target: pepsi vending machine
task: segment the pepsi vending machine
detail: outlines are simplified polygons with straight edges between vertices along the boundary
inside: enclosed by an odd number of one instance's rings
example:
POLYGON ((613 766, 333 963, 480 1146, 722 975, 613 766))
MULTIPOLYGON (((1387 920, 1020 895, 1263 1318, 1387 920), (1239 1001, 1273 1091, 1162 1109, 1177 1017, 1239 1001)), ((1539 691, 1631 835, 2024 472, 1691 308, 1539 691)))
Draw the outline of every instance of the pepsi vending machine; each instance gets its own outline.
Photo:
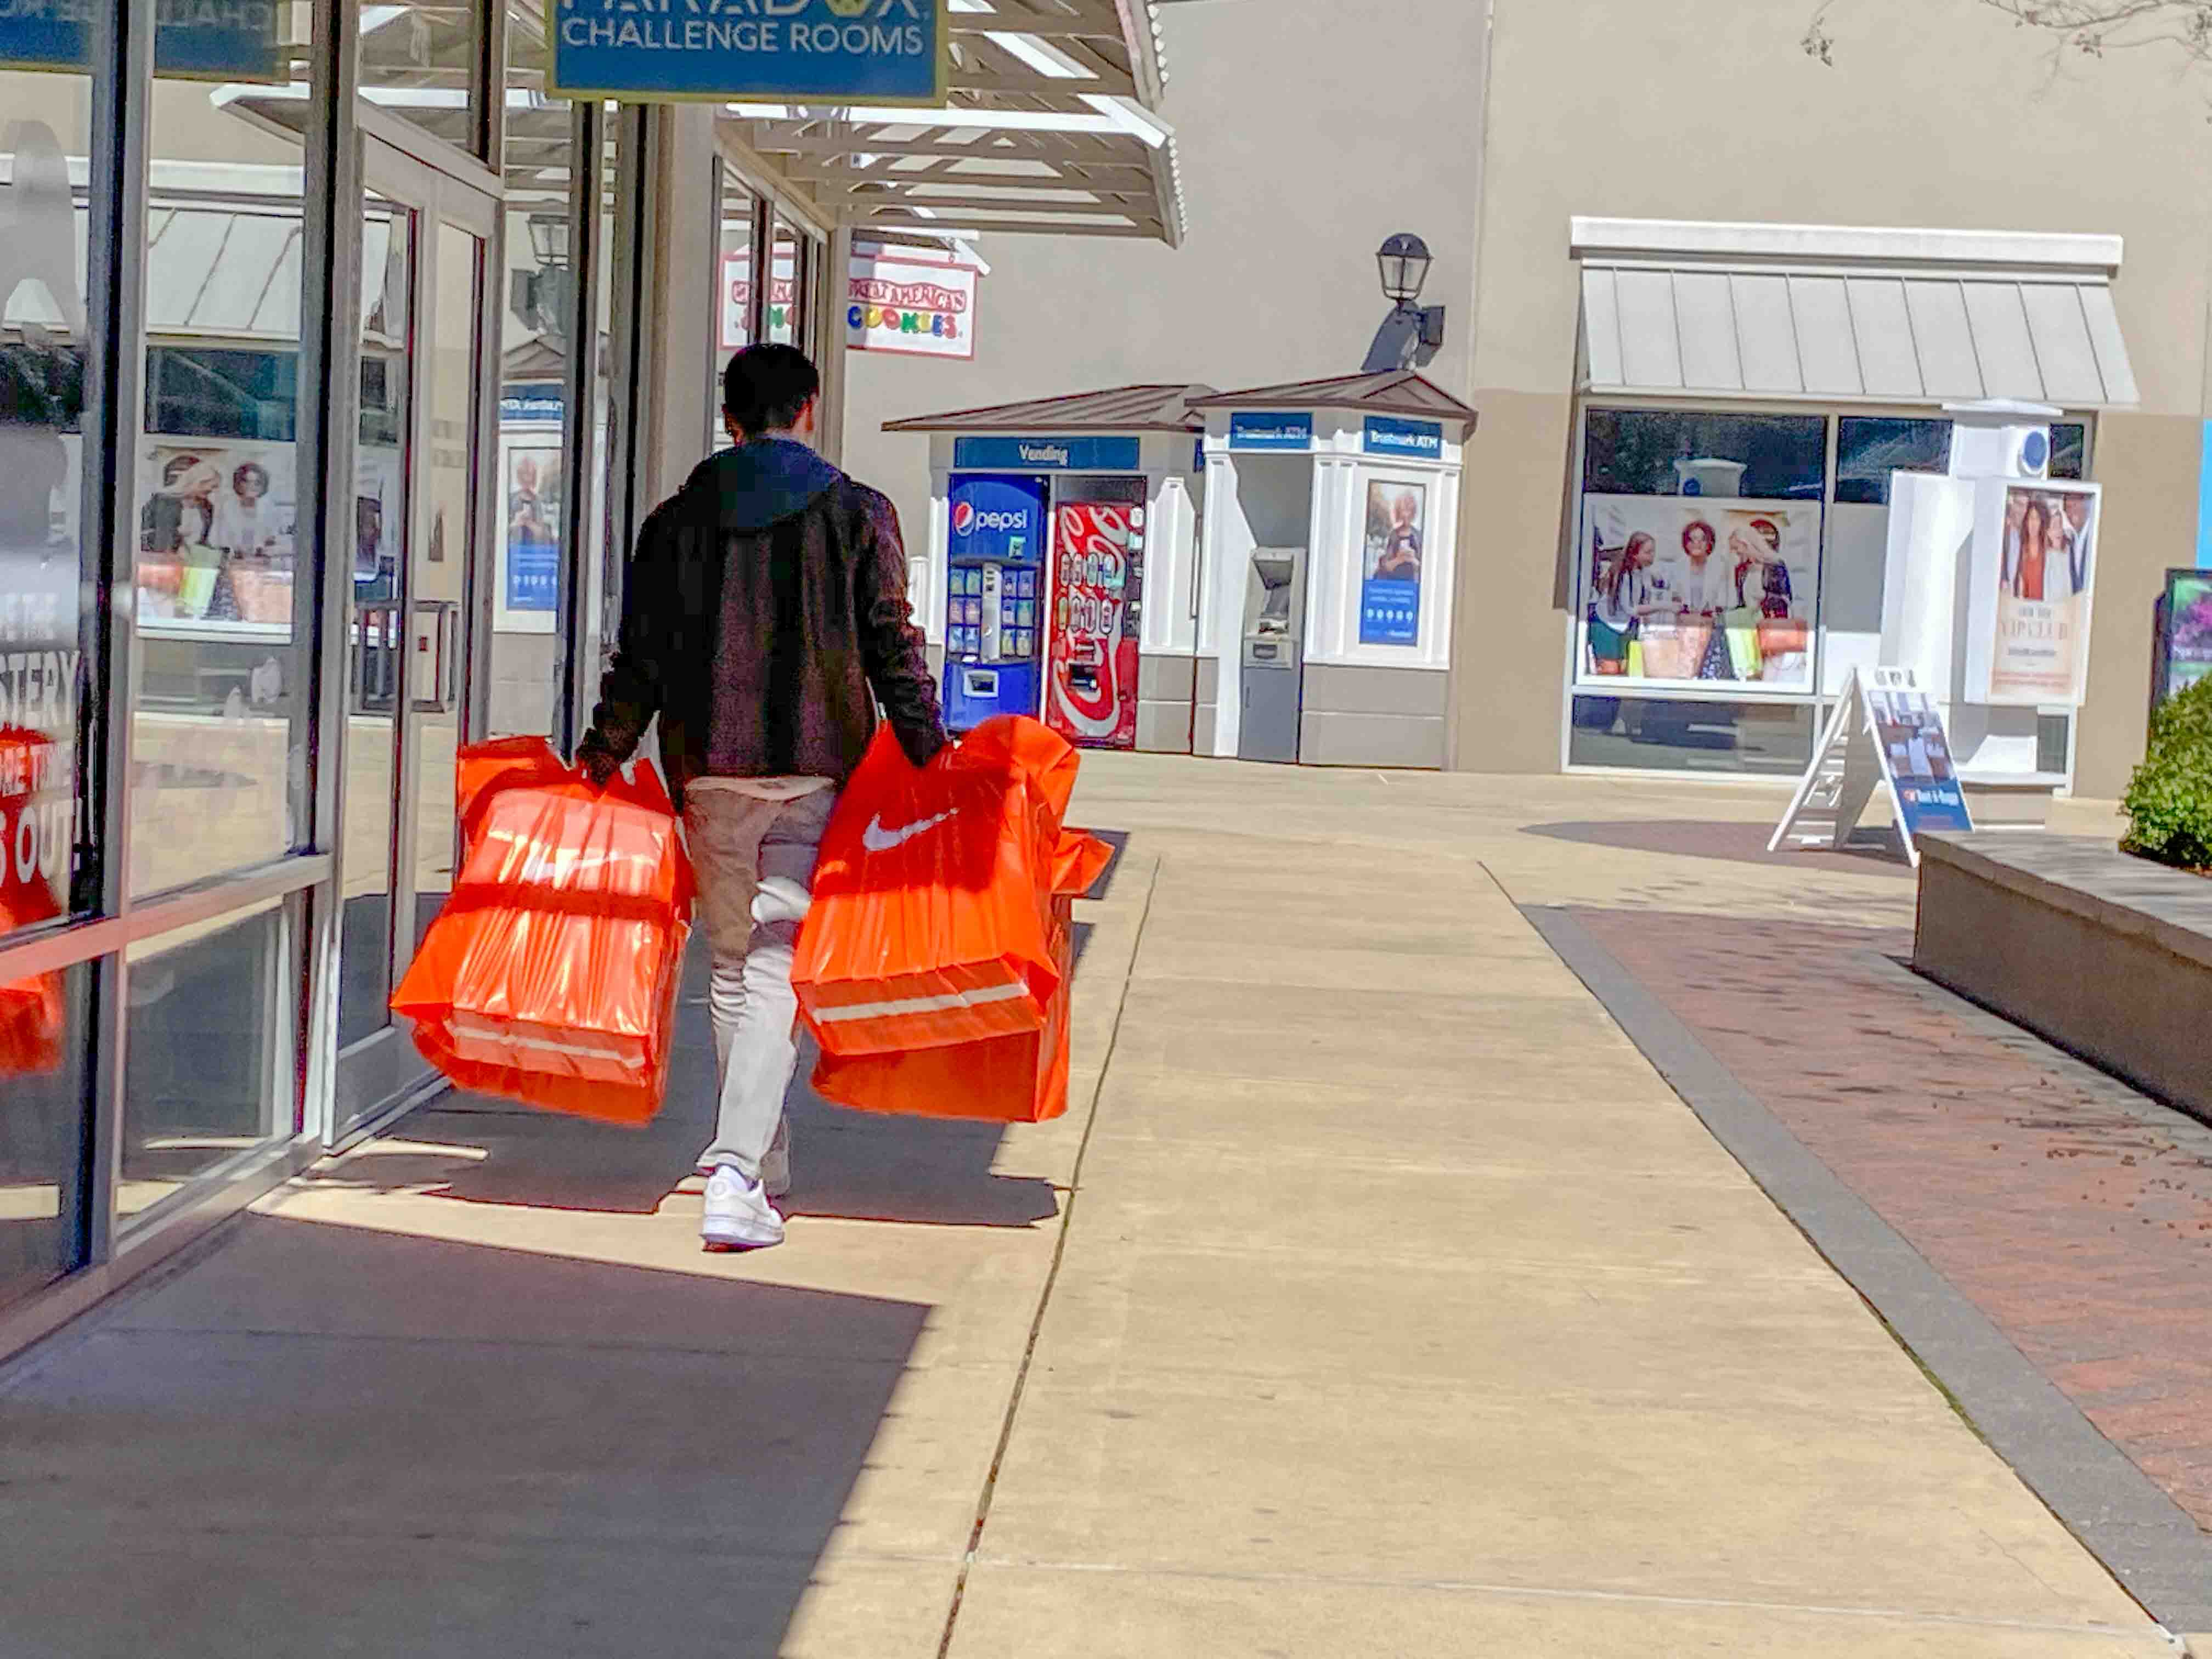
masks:
POLYGON ((1042 477, 956 474, 951 484, 944 708, 949 730, 963 733, 995 714, 1036 715, 1039 711, 1044 593, 1048 484, 1042 477))

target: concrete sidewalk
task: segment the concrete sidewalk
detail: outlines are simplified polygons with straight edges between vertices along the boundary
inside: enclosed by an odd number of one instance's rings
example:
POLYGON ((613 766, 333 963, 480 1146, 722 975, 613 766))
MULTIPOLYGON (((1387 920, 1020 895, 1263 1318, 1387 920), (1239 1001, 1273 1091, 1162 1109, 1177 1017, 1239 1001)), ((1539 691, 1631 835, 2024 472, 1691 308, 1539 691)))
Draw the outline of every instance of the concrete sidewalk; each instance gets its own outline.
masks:
MULTIPOLYGON (((1106 898, 1085 907, 1073 1112, 1057 1124, 1007 1131, 801 1110, 791 1243, 749 1259, 698 1253, 696 1182, 669 1190, 702 1137, 708 1050, 694 1028, 670 1112, 641 1136, 481 1108, 429 1111, 273 1200, 214 1249, 0 1373, 0 1650, 14 1656, 631 1655, 685 1644, 719 1654, 981 1659, 1416 1654, 2118 1656, 2172 1651, 2154 1626, 1963 1423, 1860 1302, 1711 1139, 1524 921, 1489 868, 1530 902, 1682 902, 1680 862, 1524 830, 1649 817, 1755 819, 1766 796, 1551 780, 1403 777, 1094 757, 1079 816, 1131 836, 1106 898)), ((1774 872, 1773 903, 1911 903, 1893 876, 1844 860, 1774 872)))

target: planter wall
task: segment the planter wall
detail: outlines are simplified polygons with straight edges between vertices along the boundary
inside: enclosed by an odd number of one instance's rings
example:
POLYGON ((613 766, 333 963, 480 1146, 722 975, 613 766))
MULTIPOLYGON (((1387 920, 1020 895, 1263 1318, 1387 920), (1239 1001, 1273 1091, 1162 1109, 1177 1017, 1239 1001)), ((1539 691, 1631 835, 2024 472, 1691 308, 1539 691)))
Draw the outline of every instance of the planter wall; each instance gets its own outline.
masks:
POLYGON ((1914 965, 1923 974, 2161 1098, 2212 1121, 2212 881, 2130 856, 2103 838, 2000 831, 1972 836, 1933 836, 1918 838, 1923 854, 1914 965))

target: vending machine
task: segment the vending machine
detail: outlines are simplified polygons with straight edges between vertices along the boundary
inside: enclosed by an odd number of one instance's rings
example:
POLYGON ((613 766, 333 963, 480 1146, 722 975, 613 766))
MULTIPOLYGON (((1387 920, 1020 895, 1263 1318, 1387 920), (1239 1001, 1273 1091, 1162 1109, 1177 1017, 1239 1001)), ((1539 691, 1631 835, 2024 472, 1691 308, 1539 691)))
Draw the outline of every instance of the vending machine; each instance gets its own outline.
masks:
POLYGON ((1039 477, 970 474, 955 476, 951 483, 945 664, 945 714, 949 730, 963 732, 998 714, 1036 716, 1040 707, 1040 657, 1043 637, 1048 485, 1039 477))
POLYGON ((1065 482, 1054 503, 1052 627, 1048 647, 1047 724, 1082 746, 1133 750, 1137 737, 1143 567, 1146 517, 1145 478, 1129 477, 1065 482))

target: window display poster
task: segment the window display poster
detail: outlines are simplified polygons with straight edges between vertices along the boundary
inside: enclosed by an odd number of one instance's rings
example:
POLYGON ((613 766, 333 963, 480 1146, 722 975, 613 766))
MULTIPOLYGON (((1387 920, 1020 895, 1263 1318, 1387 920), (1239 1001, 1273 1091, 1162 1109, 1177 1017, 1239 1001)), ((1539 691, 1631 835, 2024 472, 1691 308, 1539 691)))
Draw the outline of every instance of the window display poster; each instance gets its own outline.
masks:
POLYGON ((1808 693, 1812 689, 1812 647, 1819 583, 1820 509, 1806 503, 1736 499, 1590 494, 1584 496, 1581 678, 1663 684, 1716 684, 1808 693))
POLYGON ((1973 552, 1972 614, 1968 625, 1968 685, 1971 700, 2007 707, 2079 702, 2083 699, 2100 498, 2097 485, 2069 486, 2040 483, 2004 486, 2001 507, 1986 495, 1981 498, 1973 552))
POLYGON ((1046 719, 1054 729, 1083 746, 1133 749, 1137 724, 1145 507, 1110 502, 1062 503, 1054 513, 1054 619, 1050 641, 1046 719))
POLYGON ((397 598, 398 551, 405 526, 402 453, 395 447, 362 446, 356 457, 356 525, 353 570, 357 600, 397 598))
MULTIPOLYGON (((62 915, 68 903, 78 794, 78 715, 82 687, 79 554, 73 544, 0 533, 0 935, 62 915)), ((4 439, 9 428, 0 428, 0 459, 18 459, 4 439)))
POLYGON ((1367 488, 1359 637, 1362 645, 1417 646, 1419 635, 1427 489, 1425 484, 1373 477, 1367 488))
POLYGON ((1971 831, 1973 826, 1953 762, 1940 713, 1928 693, 1918 690, 1887 688, 1878 684, 1864 692, 1876 739, 1884 757, 1896 803, 1908 835, 1931 830, 1971 831))
POLYGON ((2162 613, 2160 700, 2163 701, 2212 675, 2212 570, 2178 570, 2170 572, 2162 613))
POLYGON ((140 613, 143 618, 288 624, 292 621, 297 515, 294 447, 289 444, 167 436, 149 442, 140 460, 137 577, 140 613))
POLYGON ((510 612, 552 613, 557 610, 560 573, 559 526, 562 515, 562 452, 556 445, 514 445, 505 451, 506 527, 501 594, 504 608, 510 612))

